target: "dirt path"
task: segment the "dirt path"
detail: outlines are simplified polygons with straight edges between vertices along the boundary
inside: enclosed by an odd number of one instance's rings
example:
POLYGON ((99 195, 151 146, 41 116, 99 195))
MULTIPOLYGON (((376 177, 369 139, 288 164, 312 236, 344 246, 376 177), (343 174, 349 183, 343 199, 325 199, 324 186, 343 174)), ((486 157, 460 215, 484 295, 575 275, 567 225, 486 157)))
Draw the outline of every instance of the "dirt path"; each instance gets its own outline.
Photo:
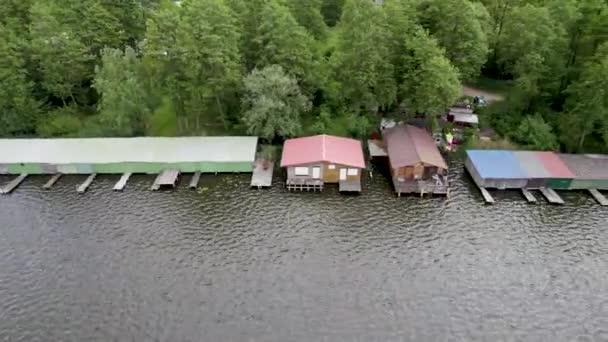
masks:
POLYGON ((489 103, 495 102, 498 101, 503 101, 505 97, 501 94, 481 89, 471 87, 462 85, 462 92, 464 96, 468 96, 472 97, 477 96, 484 96, 485 100, 489 103))

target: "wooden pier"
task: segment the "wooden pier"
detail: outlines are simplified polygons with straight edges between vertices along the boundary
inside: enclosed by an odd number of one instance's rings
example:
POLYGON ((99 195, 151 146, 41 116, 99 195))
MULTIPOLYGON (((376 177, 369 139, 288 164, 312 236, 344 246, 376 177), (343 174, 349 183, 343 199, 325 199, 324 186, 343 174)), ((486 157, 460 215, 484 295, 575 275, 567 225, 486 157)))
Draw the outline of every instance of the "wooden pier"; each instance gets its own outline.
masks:
POLYGON ((274 163, 266 160, 259 159, 254 162, 252 178, 251 179, 251 187, 259 188, 266 188, 271 187, 274 167, 274 163))
POLYGON ((360 193, 361 191, 361 185, 360 181, 339 181, 339 192, 343 192, 360 193))
POLYGON ((162 187, 175 187, 178 178, 181 173, 177 170, 166 170, 158 175, 154 183, 151 188, 153 191, 157 191, 162 187))
POLYGON ((289 191, 314 191, 314 192, 318 191, 322 191, 324 186, 324 182, 320 180, 299 180, 295 179, 293 180, 289 180, 286 182, 286 186, 289 191))
POLYGON ((483 187, 478 187, 484 199, 487 204, 494 204, 495 202, 495 201, 487 189, 483 187))
POLYGON ((529 204, 530 203, 537 203, 537 200, 533 195, 528 189, 521 189, 521 191, 523 195, 529 204))
POLYGON ((9 194, 21 184, 25 179, 28 175, 29 174, 22 173, 17 177, 0 189, 0 194, 9 194))
POLYGON ((128 181, 132 174, 131 172, 127 172, 122 175, 120 179, 115 185, 113 189, 115 191, 123 191, 128 181))
POLYGON ((588 189, 589 193, 593 196, 598 203, 603 206, 608 206, 608 199, 596 189, 588 189))
POLYGON ((78 193, 82 193, 86 192, 86 191, 91 184, 95 178, 97 174, 95 173, 91 174, 90 174, 84 182, 79 186, 78 185, 77 191, 78 193))
POLYGON ((55 174, 41 187, 46 190, 47 190, 51 189, 53 185, 57 182, 62 175, 63 174, 55 174))
POLYGON ((561 197, 552 189, 548 188, 539 188, 540 191, 547 200, 549 203, 562 205, 565 203, 561 197))
POLYGON ((196 189, 198 186, 200 180, 201 174, 201 172, 195 172, 192 176, 192 177, 189 184, 189 188, 192 189, 196 189))

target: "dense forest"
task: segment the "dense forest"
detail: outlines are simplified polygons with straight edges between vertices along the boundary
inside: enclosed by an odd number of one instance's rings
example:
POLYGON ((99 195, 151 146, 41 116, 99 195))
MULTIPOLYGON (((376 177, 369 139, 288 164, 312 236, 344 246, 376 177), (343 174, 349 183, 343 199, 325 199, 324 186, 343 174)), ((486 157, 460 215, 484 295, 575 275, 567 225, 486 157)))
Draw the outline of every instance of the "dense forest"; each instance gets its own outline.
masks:
POLYGON ((383 113, 435 116, 459 99, 462 83, 474 83, 482 76, 507 83, 506 100, 484 109, 481 122, 524 147, 576 151, 608 151, 608 0, 384 0, 382 4, 371 0, 81 0, 1 0, 0 14, 0 136, 97 136, 255 134, 267 140, 322 132, 365 137, 383 113))

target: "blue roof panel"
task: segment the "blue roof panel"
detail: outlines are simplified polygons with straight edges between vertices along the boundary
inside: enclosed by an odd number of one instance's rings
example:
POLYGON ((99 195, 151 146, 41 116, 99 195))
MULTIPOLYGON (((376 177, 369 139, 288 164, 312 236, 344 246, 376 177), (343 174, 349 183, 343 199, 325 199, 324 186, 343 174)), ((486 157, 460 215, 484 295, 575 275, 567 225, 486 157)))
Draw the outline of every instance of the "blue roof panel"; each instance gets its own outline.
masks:
POLYGON ((473 165, 482 178, 491 179, 527 179, 527 174, 520 167, 519 162, 511 151, 499 150, 466 150, 467 154, 473 165))

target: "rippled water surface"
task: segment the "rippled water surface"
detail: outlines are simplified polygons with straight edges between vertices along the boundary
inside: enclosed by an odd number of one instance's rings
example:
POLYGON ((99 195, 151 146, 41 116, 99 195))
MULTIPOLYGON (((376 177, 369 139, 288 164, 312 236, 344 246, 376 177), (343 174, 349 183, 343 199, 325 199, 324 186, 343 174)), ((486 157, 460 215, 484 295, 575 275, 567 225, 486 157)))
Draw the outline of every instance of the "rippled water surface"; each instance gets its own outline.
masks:
POLYGON ((469 341, 608 341, 608 212, 584 193, 563 193, 567 206, 528 205, 517 192, 499 193, 496 206, 483 206, 481 198, 457 162, 453 166, 451 198, 395 197, 386 179, 379 175, 365 181, 362 196, 340 196, 333 187, 322 193, 287 193, 277 177, 274 189, 259 191, 248 189, 249 175, 202 176, 203 192, 186 189, 187 177, 177 191, 150 193, 151 176, 134 176, 123 194, 110 191, 118 176, 99 177, 85 195, 76 194, 75 187, 84 177, 63 177, 51 191, 39 190, 47 178, 31 177, 11 195, 0 198, 0 341, 469 341))

